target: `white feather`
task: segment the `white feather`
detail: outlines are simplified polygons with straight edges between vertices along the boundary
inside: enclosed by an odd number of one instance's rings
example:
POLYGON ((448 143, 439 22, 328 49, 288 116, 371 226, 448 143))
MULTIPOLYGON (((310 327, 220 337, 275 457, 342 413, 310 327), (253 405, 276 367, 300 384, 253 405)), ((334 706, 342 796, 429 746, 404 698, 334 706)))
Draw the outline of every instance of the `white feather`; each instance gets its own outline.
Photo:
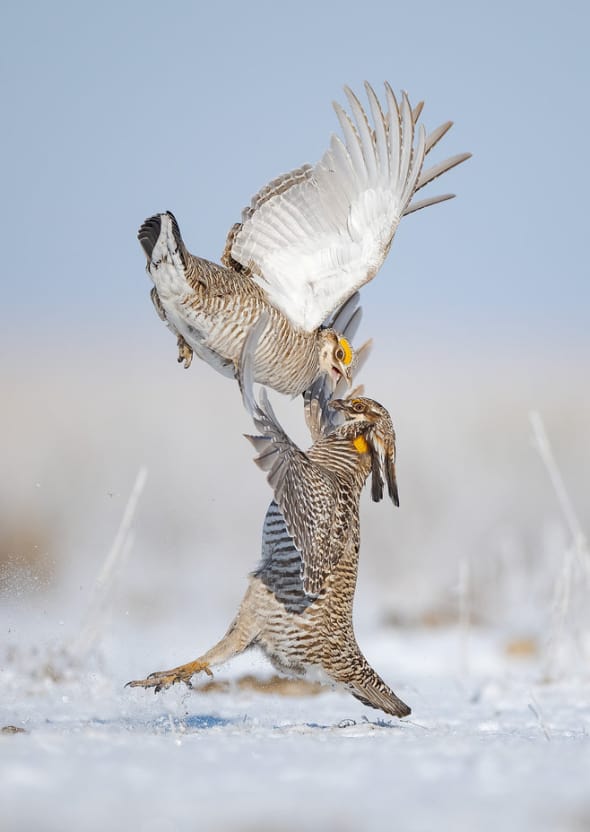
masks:
POLYGON ((352 294, 375 275, 387 254, 397 227, 417 188, 427 147, 424 129, 421 125, 417 142, 411 106, 405 93, 399 106, 390 86, 386 84, 387 111, 385 115, 372 88, 366 84, 373 126, 355 95, 347 87, 346 92, 353 118, 338 104, 334 105, 344 139, 333 137, 329 148, 314 167, 305 169, 290 183, 288 177, 275 180, 280 184, 273 194, 271 186, 263 190, 264 200, 256 196, 243 216, 243 225, 234 238, 231 255, 235 260, 251 269, 253 278, 264 288, 270 302, 283 311, 295 326, 310 331, 315 329, 352 294))

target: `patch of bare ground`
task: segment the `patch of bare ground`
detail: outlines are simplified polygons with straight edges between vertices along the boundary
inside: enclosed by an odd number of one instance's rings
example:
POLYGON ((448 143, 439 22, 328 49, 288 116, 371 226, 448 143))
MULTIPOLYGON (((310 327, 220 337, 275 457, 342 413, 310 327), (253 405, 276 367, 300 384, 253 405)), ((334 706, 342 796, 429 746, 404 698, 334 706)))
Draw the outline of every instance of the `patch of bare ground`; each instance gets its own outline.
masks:
POLYGON ((194 689, 199 692, 206 693, 213 692, 228 691, 236 688, 240 690, 255 691, 260 693, 292 697, 316 695, 326 691, 326 687, 318 682, 313 682, 303 679, 291 679, 275 675, 266 679, 262 679, 250 674, 246 674, 233 681, 223 680, 212 680, 194 689))

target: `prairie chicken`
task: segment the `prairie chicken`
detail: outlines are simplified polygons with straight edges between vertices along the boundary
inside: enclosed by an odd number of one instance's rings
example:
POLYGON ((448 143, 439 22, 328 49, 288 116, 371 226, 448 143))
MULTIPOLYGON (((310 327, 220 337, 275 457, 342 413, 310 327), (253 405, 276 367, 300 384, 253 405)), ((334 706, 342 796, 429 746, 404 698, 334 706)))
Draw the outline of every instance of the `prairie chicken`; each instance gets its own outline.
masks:
POLYGON ((210 669, 253 646, 259 646, 278 670, 289 675, 306 676, 344 687, 365 704, 400 717, 411 711, 373 670, 358 647, 353 630, 352 611, 356 583, 359 546, 359 498, 366 479, 372 473, 372 499, 382 500, 385 485, 394 504, 399 504, 395 472, 395 435, 389 414, 379 403, 364 397, 330 401, 331 414, 324 408, 311 409, 308 417, 320 437, 306 453, 299 450, 282 430, 263 391, 260 406, 246 393, 260 437, 249 437, 258 452, 257 464, 266 471, 275 496, 264 519, 261 562, 250 577, 248 587, 237 614, 221 641, 199 658, 174 669, 150 674, 146 679, 129 682, 130 686, 154 687, 156 692, 180 681, 189 685, 193 675, 202 671, 212 676, 210 669), (344 424, 334 425, 335 414, 344 416, 344 424))
POLYGON ((401 216, 452 197, 451 193, 414 202, 415 192, 471 155, 459 154, 423 171, 424 158, 453 125, 447 121, 427 137, 423 125, 416 126, 423 104, 412 110, 405 92, 399 104, 388 84, 384 85, 387 110, 385 114, 371 86, 365 83, 373 125, 352 90, 345 88, 352 116, 334 103, 345 141, 335 136, 321 160, 315 166, 305 165, 268 183, 256 196, 229 233, 220 265, 189 254, 174 216, 169 212, 149 217, 137 233, 147 258, 147 270, 153 282, 152 299, 160 316, 177 336, 180 362, 189 367, 193 352, 227 376, 235 377, 246 334, 264 310, 268 312, 268 325, 258 343, 254 364, 255 381, 292 396, 304 392, 318 376, 328 377, 333 385, 341 378, 349 378, 353 354, 349 341, 325 322, 363 285, 374 277, 387 255, 401 216))

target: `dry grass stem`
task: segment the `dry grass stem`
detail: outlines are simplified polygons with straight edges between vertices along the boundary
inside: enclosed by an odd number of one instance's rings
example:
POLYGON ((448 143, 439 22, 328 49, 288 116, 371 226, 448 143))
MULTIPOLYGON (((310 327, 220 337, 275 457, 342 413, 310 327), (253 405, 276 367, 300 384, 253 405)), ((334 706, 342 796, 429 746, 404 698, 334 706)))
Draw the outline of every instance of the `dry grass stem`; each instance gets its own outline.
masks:
POLYGON ((75 658, 80 659, 91 650, 98 640, 109 606, 109 602, 116 574, 127 557, 133 545, 134 536, 131 527, 138 503, 147 479, 147 468, 142 465, 137 475, 117 532, 113 542, 95 582, 92 595, 85 618, 78 635, 68 652, 75 658))

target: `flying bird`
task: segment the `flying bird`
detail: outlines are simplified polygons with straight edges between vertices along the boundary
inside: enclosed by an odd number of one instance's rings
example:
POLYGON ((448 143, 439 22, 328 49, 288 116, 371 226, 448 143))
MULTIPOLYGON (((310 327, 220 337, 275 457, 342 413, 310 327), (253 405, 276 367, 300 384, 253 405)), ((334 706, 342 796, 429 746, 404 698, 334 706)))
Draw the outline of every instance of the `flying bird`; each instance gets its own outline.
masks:
POLYGON ((345 86, 350 112, 334 103, 343 137, 333 136, 329 147, 316 165, 305 165, 268 183, 242 212, 242 221, 232 227, 219 265, 189 253, 172 212, 153 215, 141 227, 137 235, 147 258, 147 271, 154 284, 151 294, 157 312, 177 338, 180 362, 189 367, 194 353, 224 375, 235 378, 247 333, 264 311, 269 318, 254 355, 254 381, 291 396, 303 393, 317 378, 326 378, 333 387, 342 379, 350 381, 354 352, 348 339, 334 327, 333 318, 350 297, 375 276, 388 252, 401 217, 422 208, 452 198, 452 193, 416 200, 414 195, 430 182, 470 157, 468 153, 454 156, 424 170, 425 157, 453 125, 448 121, 427 136, 419 120, 422 102, 413 109, 405 92, 398 102, 389 84, 385 84, 385 110, 369 84, 364 84, 370 108, 364 109, 355 94, 345 86))
POLYGON ((359 499, 364 484, 370 475, 372 500, 381 501, 386 489, 395 506, 399 504, 395 467, 395 434, 388 411, 374 400, 357 395, 320 404, 311 396, 307 396, 308 418, 318 438, 307 452, 301 451, 282 430, 263 389, 259 404, 252 395, 250 368, 242 380, 244 399, 260 435, 250 438, 258 454, 257 463, 267 473, 274 496, 263 522, 261 562, 249 578, 248 587, 236 616, 222 640, 197 659, 179 667, 151 674, 146 679, 133 681, 128 685, 161 690, 181 681, 190 686, 193 675, 203 672, 212 676, 212 669, 251 647, 259 646, 278 670, 292 676, 303 676, 345 688, 364 704, 402 718, 411 712, 374 670, 359 649, 354 633, 352 616, 359 552, 359 499))

